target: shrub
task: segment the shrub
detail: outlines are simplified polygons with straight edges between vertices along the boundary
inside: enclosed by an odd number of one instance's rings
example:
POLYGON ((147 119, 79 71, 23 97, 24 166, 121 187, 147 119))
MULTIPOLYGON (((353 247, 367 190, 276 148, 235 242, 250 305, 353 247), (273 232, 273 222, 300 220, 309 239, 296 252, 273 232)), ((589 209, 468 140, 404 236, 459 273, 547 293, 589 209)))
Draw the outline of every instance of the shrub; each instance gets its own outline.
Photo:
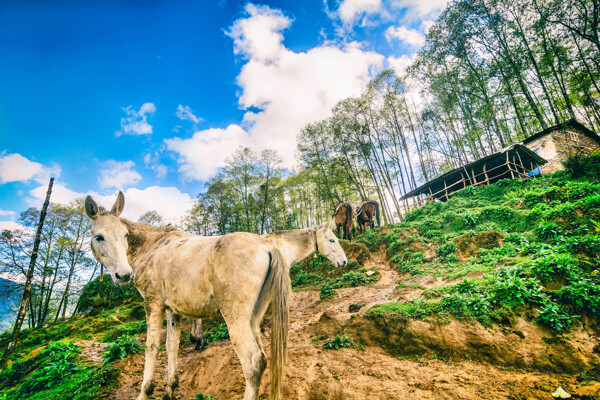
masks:
POLYGON ((572 305, 577 310, 588 313, 596 318, 600 318, 600 288, 598 283, 586 278, 582 278, 566 286, 563 286, 557 293, 558 298, 562 303, 572 305))
POLYGON ((330 297, 335 296, 336 292, 331 286, 331 285, 327 283, 323 283, 320 288, 320 299, 323 300, 330 297))
POLYGON ((554 239, 562 235, 563 231, 561 227, 557 224, 553 222, 549 223, 537 225, 536 231, 536 235, 541 239, 554 239))
POLYGON ((327 339, 325 343, 324 344, 324 348, 327 349, 335 349, 337 350, 341 348, 346 348, 354 346, 354 343, 351 338, 345 335, 336 335, 335 338, 331 339, 332 338, 327 339))
POLYGON ((455 244, 453 242, 449 242, 437 248, 436 255, 441 258, 449 255, 455 252, 457 248, 455 244))
POLYGON ((125 358, 127 355, 139 353, 143 351, 143 347, 138 343, 135 337, 126 335, 120 337, 113 343, 108 346, 107 350, 103 353, 105 357, 103 363, 103 365, 109 364, 115 361, 125 358))
POLYGON ((570 158, 563 162, 565 168, 565 172, 574 178, 587 177, 595 179, 600 179, 600 153, 595 153, 590 155, 577 155, 570 158))
POLYGON ((224 322, 219 324, 214 328, 206 332, 204 332, 204 336, 208 344, 219 340, 229 339, 229 335, 227 326, 224 322))
POLYGON ((536 319, 540 323, 547 326, 552 329, 558 332, 568 330, 572 322, 571 316, 566 312, 559 306, 550 302, 543 310, 542 309, 536 319))
POLYGON ((84 286, 78 302, 78 311, 82 313, 96 313, 105 308, 111 308, 127 300, 134 299, 142 300, 136 288, 132 284, 123 286, 115 285, 110 276, 105 276, 101 283, 98 277, 84 286))

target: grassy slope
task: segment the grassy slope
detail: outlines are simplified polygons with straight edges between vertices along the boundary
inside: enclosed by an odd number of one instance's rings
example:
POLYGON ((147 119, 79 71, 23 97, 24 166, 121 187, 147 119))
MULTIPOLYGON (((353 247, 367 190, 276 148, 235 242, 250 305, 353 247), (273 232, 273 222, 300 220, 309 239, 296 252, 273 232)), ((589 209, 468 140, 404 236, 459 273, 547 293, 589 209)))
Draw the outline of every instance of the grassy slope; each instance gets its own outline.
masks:
MULTIPOLYGON (((366 316, 376 321, 423 319, 444 323, 454 318, 483 324, 501 323, 512 316, 527 313, 552 330, 563 332, 585 320, 595 325, 600 312, 599 278, 596 274, 599 267, 600 233, 595 221, 600 221, 600 185, 597 179, 573 179, 561 174, 533 180, 500 182, 487 188, 465 190, 446 203, 431 203, 413 213, 401 224, 373 230, 358 239, 358 244, 343 243, 347 253, 352 253, 354 262, 344 269, 329 268, 325 260, 317 257, 294 267, 291 272, 295 290, 320 289, 323 300, 336 288, 370 284, 380 278, 377 273, 369 277, 363 267, 370 258, 370 252, 385 252, 389 262, 403 275, 397 286, 419 288, 419 277, 428 276, 440 277, 443 284, 422 291, 421 298, 373 306, 366 316)), ((82 316, 23 333, 22 339, 11 359, 10 367, 0 373, 0 399, 51 399, 94 398, 102 388, 110 387, 119 371, 107 366, 90 365, 78 355, 80 349, 71 343, 82 339, 108 343, 127 335, 134 336, 145 330, 143 307, 139 298, 132 298, 94 315, 82 316)), ((217 341, 228 336, 221 320, 205 322, 208 336, 217 341)), ((91 309, 105 302, 106 292, 97 287, 88 300, 91 309)), ((6 336, 1 336, 0 347, 5 344, 6 336)))
POLYGON ((503 321, 507 317, 534 310, 538 322, 556 331, 565 331, 586 316, 596 320, 600 315, 599 267, 600 233, 596 221, 600 221, 600 184, 594 179, 570 179, 563 173, 532 180, 504 180, 488 187, 468 188, 445 203, 430 203, 409 215, 406 221, 393 227, 390 233, 372 232, 359 239, 370 247, 385 246, 388 258, 409 283, 400 282, 400 286, 409 285, 412 278, 421 275, 431 275, 441 277, 452 283, 423 291, 422 296, 411 301, 378 305, 369 311, 370 317, 429 319, 442 321, 449 318, 476 320, 483 324, 503 321))

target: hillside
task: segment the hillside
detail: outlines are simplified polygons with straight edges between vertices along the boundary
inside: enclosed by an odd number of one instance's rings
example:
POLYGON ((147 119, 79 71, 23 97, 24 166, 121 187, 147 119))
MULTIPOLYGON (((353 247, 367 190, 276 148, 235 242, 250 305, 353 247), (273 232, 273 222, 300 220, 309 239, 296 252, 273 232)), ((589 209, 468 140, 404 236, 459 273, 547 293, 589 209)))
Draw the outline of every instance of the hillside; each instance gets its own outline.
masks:
MULTIPOLYGON (((318 256, 292 268, 291 327, 285 389, 285 399, 548 399, 559 386, 578 399, 600 399, 600 326, 600 281, 600 183, 597 169, 573 168, 571 173, 559 173, 530 180, 504 180, 488 187, 466 189, 445 203, 430 203, 408 215, 404 223, 373 229, 352 243, 342 242, 351 263, 339 270, 318 256)), ((0 373, 0 399, 135 399, 140 386, 144 359, 137 342, 144 344, 145 324, 141 299, 129 288, 117 288, 95 281, 88 287, 83 308, 88 314, 24 334, 8 368, 0 373), (108 348, 110 361, 102 365, 108 348)), ((241 368, 221 320, 204 321, 209 345, 202 353, 195 350, 184 333, 180 353, 180 398, 193 399, 200 393, 224 400, 241 398, 244 385, 241 368)), ((156 398, 165 382, 166 353, 159 354, 156 398)), ((260 399, 267 399, 269 373, 264 373, 260 399)), ((264 343, 268 352, 270 331, 268 314, 264 324, 264 343)))

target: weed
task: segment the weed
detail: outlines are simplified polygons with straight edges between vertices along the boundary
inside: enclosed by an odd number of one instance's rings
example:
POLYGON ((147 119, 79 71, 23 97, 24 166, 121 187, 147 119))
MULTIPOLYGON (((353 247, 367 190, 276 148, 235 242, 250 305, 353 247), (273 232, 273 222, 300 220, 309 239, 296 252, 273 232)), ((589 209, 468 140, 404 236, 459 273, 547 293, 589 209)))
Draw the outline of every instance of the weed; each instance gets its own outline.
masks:
POLYGON ((106 365, 124 358, 130 354, 134 354, 139 353, 143 351, 143 347, 137 342, 136 338, 132 336, 125 335, 120 337, 113 343, 109 345, 107 349, 103 354, 105 357, 102 365, 106 365))
POLYGON ((323 346, 326 349, 333 349, 337 350, 341 348, 346 348, 354 346, 354 343, 351 338, 345 335, 337 335, 332 339, 330 338, 326 340, 323 346))

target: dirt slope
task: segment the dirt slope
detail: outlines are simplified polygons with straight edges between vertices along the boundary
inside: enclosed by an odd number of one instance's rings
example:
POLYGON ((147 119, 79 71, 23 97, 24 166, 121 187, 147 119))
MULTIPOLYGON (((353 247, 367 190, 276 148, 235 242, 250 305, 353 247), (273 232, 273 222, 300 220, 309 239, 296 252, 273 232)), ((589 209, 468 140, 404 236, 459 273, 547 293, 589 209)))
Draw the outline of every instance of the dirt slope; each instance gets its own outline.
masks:
MULTIPOLYGON (((371 305, 392 300, 410 299, 419 294, 419 290, 407 288, 396 291, 398 275, 383 262, 381 257, 374 257, 373 263, 380 268, 381 279, 375 285, 338 290, 337 297, 321 302, 317 291, 293 292, 291 307, 291 328, 284 398, 320 400, 354 399, 552 399, 551 393, 560 385, 576 399, 600 399, 600 383, 592 381, 584 385, 577 381, 578 371, 599 364, 592 347, 599 342, 590 333, 574 333, 574 342, 565 347, 538 346, 542 336, 525 321, 520 322, 519 334, 453 322, 438 331, 418 324, 396 334, 396 341, 412 336, 420 346, 403 354, 402 346, 417 346, 412 342, 390 344, 382 343, 388 335, 373 322, 362 317, 371 305), (332 337, 337 333, 344 333, 365 344, 364 350, 353 348, 325 350, 319 337, 332 337), (565 352, 581 353, 572 364, 570 374, 550 357, 544 367, 528 364, 527 357, 535 359, 554 352, 555 359, 568 356, 565 352), (522 363, 507 361, 494 365, 495 358, 483 357, 486 353, 503 349, 504 353, 523 352, 522 363), (483 337, 493 345, 479 348, 471 337, 483 337), (358 312, 349 313, 349 305, 365 303, 358 312), (539 347, 531 356, 528 342, 539 347), (472 346, 465 357, 462 352, 465 345, 472 346), (437 338, 447 344, 432 343, 437 338), (468 336, 472 342, 462 340, 468 336)), ((180 349, 180 386, 177 392, 178 398, 192 399, 199 393, 218 396, 220 400, 241 399, 244 387, 241 367, 230 341, 213 342, 204 352, 197 352, 190 347, 180 349)), ((136 399, 140 387, 144 360, 143 355, 134 355, 115 364, 121 371, 117 390, 104 393, 103 399, 136 399)), ((154 395, 158 398, 165 383, 166 353, 161 351, 157 365, 157 390, 154 395)), ((268 399, 269 368, 263 376, 260 399, 268 399)), ((419 283, 423 288, 444 283, 430 277, 419 283)), ((268 355, 269 331, 267 322, 263 341, 268 355)), ((103 349, 97 346, 86 351, 87 358, 93 358, 94 348, 103 349)))

